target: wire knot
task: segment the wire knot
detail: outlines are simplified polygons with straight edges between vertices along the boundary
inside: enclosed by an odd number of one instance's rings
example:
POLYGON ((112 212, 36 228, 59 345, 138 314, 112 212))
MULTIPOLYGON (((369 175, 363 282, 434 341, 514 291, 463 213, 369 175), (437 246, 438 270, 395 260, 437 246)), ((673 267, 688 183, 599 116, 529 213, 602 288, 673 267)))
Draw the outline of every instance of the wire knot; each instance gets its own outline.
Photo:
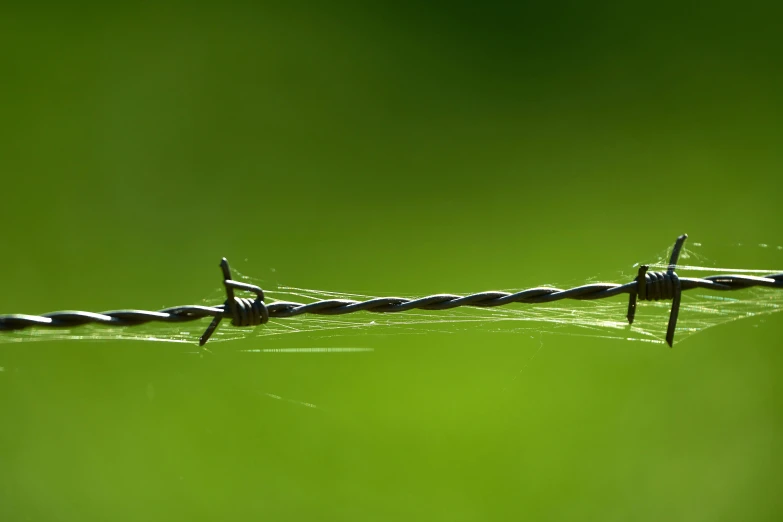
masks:
POLYGON ((223 307, 230 311, 232 316, 232 325, 240 327, 255 326, 267 323, 269 319, 269 315, 268 310, 264 302, 258 298, 254 300, 247 298, 242 298, 234 296, 232 304, 228 299, 223 307))
POLYGON ((647 267, 643 266, 645 273, 640 272, 636 279, 638 299, 650 301, 667 300, 674 299, 675 289, 679 282, 679 278, 675 272, 646 272, 647 267))
POLYGON ((223 318, 228 316, 232 318, 232 325, 240 327, 255 326, 267 323, 269 319, 269 312, 264 302, 265 295, 262 289, 258 286, 233 280, 231 276, 230 268, 227 260, 223 258, 220 264, 223 273, 227 299, 224 304, 222 310, 217 313, 199 341, 201 347, 207 342, 218 326, 223 318), (234 289, 247 291, 257 294, 255 299, 235 297, 234 289))

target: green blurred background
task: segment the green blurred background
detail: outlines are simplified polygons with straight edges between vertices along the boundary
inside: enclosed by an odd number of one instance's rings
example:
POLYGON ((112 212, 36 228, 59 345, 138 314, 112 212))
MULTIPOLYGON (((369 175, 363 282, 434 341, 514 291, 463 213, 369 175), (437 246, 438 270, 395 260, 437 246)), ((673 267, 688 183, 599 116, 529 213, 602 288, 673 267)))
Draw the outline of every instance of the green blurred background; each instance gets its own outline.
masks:
MULTIPOLYGON (((682 231, 709 247, 718 266, 780 268, 783 251, 735 245, 780 244, 783 90, 781 9, 773 4, 640 5, 576 2, 522 4, 450 2, 326 2, 315 4, 48 5, 3 7, 0 19, 0 154, 2 243, 0 313, 163 307, 196 302, 220 286, 218 260, 225 255, 249 275, 307 288, 406 295, 530 286, 614 274, 667 248, 682 231)), ((781 316, 774 315, 762 324, 740 321, 693 336, 676 348, 580 337, 466 331, 317 338, 304 334, 219 343, 204 358, 188 354, 189 345, 121 341, 0 344, 0 519, 5 520, 779 520, 783 514, 781 467, 783 459, 781 316), (363 346, 376 351, 357 354, 246 354, 239 349, 363 346)))

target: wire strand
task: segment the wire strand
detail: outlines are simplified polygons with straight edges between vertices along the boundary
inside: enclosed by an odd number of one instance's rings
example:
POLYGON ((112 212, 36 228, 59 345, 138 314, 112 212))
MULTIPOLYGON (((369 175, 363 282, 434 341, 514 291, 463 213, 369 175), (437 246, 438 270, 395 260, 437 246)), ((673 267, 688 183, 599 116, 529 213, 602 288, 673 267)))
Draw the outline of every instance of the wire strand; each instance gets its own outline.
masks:
MULTIPOLYGON (((514 293, 490 291, 467 295, 441 294, 412 299, 399 297, 372 298, 363 301, 346 299, 327 299, 309 303, 279 301, 265 304, 263 290, 256 286, 232 280, 227 260, 221 260, 227 296, 226 303, 214 306, 188 305, 153 311, 127 309, 107 311, 98 313, 82 311, 59 311, 37 315, 18 314, 0 315, 0 331, 14 331, 34 327, 68 328, 91 324, 126 327, 155 322, 178 323, 210 318, 214 319, 200 339, 200 345, 204 345, 223 319, 230 318, 234 327, 257 326, 265 323, 271 318, 289 318, 305 314, 324 315, 340 315, 359 312, 382 313, 400 313, 418 309, 436 311, 468 306, 489 308, 517 304, 539 304, 565 300, 592 300, 609 298, 624 294, 630 294, 628 316, 629 323, 633 323, 637 296, 644 300, 679 300, 679 292, 697 289, 716 291, 734 291, 754 287, 783 288, 783 273, 761 277, 741 274, 714 275, 702 278, 677 277, 674 270, 677 256, 686 236, 681 236, 678 240, 667 272, 647 272, 647 266, 642 266, 636 280, 626 283, 593 283, 566 289, 546 287, 531 288, 514 293), (256 300, 234 297, 234 289, 256 293, 256 300)), ((666 341, 672 346, 678 306, 673 306, 666 341)))

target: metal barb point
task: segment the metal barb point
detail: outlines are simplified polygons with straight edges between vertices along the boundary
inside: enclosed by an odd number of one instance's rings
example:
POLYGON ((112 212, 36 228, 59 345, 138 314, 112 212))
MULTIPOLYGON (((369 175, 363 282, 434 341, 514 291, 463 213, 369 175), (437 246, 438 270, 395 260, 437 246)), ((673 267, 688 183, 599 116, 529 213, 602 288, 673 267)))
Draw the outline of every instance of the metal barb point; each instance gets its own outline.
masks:
MULTIPOLYGON (((224 279, 224 285, 226 290, 227 298, 224 309, 229 307, 233 313, 234 301, 234 295, 233 288, 226 283, 232 279, 229 265, 227 260, 224 256, 220 262, 220 266, 222 270, 224 279)), ((219 325, 224 315, 215 315, 205 331, 199 339, 199 346, 204 346, 208 341, 219 325)))
POLYGON ((666 341, 670 348, 673 347, 674 336, 679 313, 681 298, 681 283, 675 271, 677 261, 685 241, 689 236, 683 233, 676 241, 674 245, 667 272, 671 279, 673 286, 673 300, 666 335, 666 341))
POLYGON ((636 281, 636 289, 631 291, 629 297, 629 302, 627 314, 627 318, 630 325, 634 321, 637 303, 637 294, 646 295, 645 288, 646 281, 645 276, 649 267, 646 265, 640 265, 636 281))

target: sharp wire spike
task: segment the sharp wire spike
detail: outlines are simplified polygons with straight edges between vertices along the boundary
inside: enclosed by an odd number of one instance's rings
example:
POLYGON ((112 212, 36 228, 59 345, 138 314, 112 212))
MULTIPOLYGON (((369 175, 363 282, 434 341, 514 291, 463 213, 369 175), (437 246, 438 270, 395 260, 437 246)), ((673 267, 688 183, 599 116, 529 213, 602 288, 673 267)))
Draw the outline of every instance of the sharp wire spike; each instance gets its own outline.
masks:
POLYGON ((672 347, 679 313, 682 291, 694 289, 703 289, 715 291, 732 291, 758 286, 783 289, 783 274, 773 274, 762 277, 730 274, 709 276, 701 278, 679 277, 675 270, 687 235, 683 234, 676 240, 666 272, 649 271, 648 265, 641 265, 635 279, 628 283, 592 283, 568 289, 545 287, 532 288, 514 293, 492 291, 466 295, 440 294, 414 299, 396 297, 372 298, 362 301, 346 299, 327 299, 306 304, 278 301, 265 305, 263 290, 258 286, 233 280, 228 262, 224 257, 220 263, 227 300, 221 305, 211 306, 194 305, 173 307, 157 311, 135 310, 116 310, 97 313, 78 311, 61 311, 38 315, 14 314, 0 316, 0 332, 35 328, 70 328, 92 323, 113 326, 132 326, 155 321, 174 323, 210 318, 211 322, 199 339, 199 345, 204 346, 212 336, 224 318, 231 318, 232 326, 245 327, 265 324, 271 318, 287 318, 304 314, 337 315, 359 312, 384 313, 406 312, 414 309, 431 310, 446 310, 462 306, 493 307, 515 304, 543 304, 565 299, 588 300, 608 298, 627 293, 629 298, 627 317, 629 324, 633 324, 639 300, 673 300, 667 327, 666 342, 672 347), (234 295, 237 290, 255 294, 255 300, 234 295))
POLYGON ((634 321, 637 303, 637 295, 640 294, 644 297, 646 295, 645 288, 645 276, 649 267, 646 265, 641 265, 636 279, 636 288, 630 291, 627 317, 629 324, 633 324, 634 321))
MULTIPOLYGON (((233 288, 229 286, 226 282, 232 279, 229 265, 227 260, 224 256, 221 261, 220 266, 222 270, 224 278, 224 284, 227 296, 225 306, 229 308, 233 316, 234 308, 234 297, 233 288)), ((215 315, 205 331, 199 339, 199 346, 204 346, 211 337, 219 325, 223 317, 222 315, 215 315)))
POLYGON ((673 285, 672 306, 666 334, 666 341, 671 349, 673 346, 674 336, 679 313, 681 298, 681 284, 675 270, 678 259, 683 246, 688 237, 687 233, 679 236, 674 245, 667 272, 673 285))

